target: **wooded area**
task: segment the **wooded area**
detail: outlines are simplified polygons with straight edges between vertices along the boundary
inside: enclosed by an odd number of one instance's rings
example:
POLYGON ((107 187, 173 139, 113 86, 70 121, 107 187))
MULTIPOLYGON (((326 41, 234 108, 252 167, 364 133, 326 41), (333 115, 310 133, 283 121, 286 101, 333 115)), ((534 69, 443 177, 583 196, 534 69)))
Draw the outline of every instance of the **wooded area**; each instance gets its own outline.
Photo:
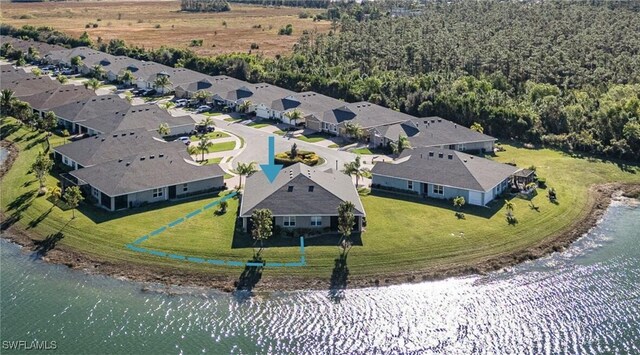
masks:
POLYGON ((181 0, 181 10, 184 11, 209 12, 216 12, 229 11, 230 9, 229 5, 226 0, 181 0))
MULTIPOLYGON (((494 136, 635 160, 640 160, 640 20, 637 8, 620 3, 553 2, 533 3, 487 1, 482 2, 462 1, 450 3, 430 3, 423 7, 421 17, 390 17, 373 3, 363 5, 351 4, 329 9, 330 17, 336 19, 336 30, 326 35, 304 33, 292 55, 271 59, 249 54, 229 54, 212 57, 200 57, 187 50, 162 48, 151 51, 125 46, 124 42, 116 40, 96 46, 111 53, 185 67, 212 75, 223 74, 255 82, 265 81, 293 90, 312 90, 349 101, 366 100, 419 116, 438 115, 467 126, 480 122, 487 133, 494 136)), ((16 30, 3 25, 1 32, 53 42, 78 43, 55 31, 43 32, 33 28, 16 30)))

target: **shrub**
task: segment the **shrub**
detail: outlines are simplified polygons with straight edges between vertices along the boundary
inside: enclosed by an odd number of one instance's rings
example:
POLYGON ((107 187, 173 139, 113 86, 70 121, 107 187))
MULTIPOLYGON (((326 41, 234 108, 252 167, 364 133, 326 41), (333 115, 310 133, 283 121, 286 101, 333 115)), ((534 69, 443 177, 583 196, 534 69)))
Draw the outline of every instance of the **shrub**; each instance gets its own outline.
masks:
POLYGON ((320 161, 320 157, 314 152, 306 151, 298 151, 296 157, 292 159, 289 151, 276 154, 275 159, 275 163, 284 165, 286 167, 300 162, 304 164, 309 166, 313 166, 317 165, 320 161))
POLYGON ((311 17, 311 14, 309 12, 305 11, 301 12, 298 15, 300 19, 305 19, 311 17))
POLYGON ((251 43, 251 49, 259 49, 259 45, 256 43, 251 43))
POLYGON ((161 25, 160 24, 157 24, 153 27, 157 29, 161 28, 161 25))
POLYGON ((203 39, 192 39, 190 45, 192 47, 201 47, 203 44, 203 39))
POLYGON ((538 178, 537 182, 539 187, 542 188, 546 188, 546 179, 544 178, 538 178))
POLYGON ((281 28, 278 33, 280 35, 291 35, 293 32, 293 27, 291 24, 287 24, 286 27, 281 28))

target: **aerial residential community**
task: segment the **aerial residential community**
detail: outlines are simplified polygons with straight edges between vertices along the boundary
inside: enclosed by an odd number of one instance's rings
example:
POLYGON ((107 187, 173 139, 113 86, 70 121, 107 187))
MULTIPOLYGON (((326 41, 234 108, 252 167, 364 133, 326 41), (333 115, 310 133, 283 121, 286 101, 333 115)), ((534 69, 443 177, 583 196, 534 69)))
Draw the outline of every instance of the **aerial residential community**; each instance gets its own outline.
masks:
POLYGON ((0 351, 59 350, 63 353, 461 353, 640 353, 637 341, 638 275, 637 235, 640 188, 640 95, 638 17, 640 6, 629 2, 351 0, 115 0, 41 1, 1 0, 0 17, 0 351))
MULTIPOLYGON (((50 70, 69 70, 85 75, 100 69, 105 82, 118 82, 125 72, 133 73, 133 79, 119 84, 143 90, 156 90, 161 94, 175 92, 174 101, 188 98, 190 103, 232 112, 242 111, 243 116, 278 121, 292 128, 348 139, 350 125, 357 125, 361 130, 362 141, 375 148, 385 148, 401 139, 407 139, 411 148, 404 151, 395 162, 380 162, 371 169, 372 187, 416 194, 431 198, 451 199, 461 195, 469 204, 483 206, 508 189, 515 173, 521 169, 464 153, 492 153, 496 139, 439 117, 418 118, 367 102, 348 103, 313 92, 297 93, 268 84, 252 84, 224 76, 208 76, 186 69, 179 69, 100 52, 84 47, 68 49, 3 36, 2 41, 18 48, 36 48, 41 55, 40 66, 50 70), (290 112, 301 112, 297 121, 292 121, 290 112), (156 84, 165 77, 169 79, 162 88, 156 84)), ((181 110, 165 110, 155 103, 132 104, 119 95, 106 92, 101 95, 81 85, 62 84, 50 76, 37 76, 31 72, 7 64, 2 66, 3 89, 13 90, 15 97, 28 103, 41 118, 47 112, 55 113, 59 125, 74 136, 73 141, 53 148, 54 160, 74 170, 62 175, 64 191, 67 186, 78 185, 95 205, 112 211, 139 206, 144 204, 225 190, 224 172, 217 164, 199 165, 194 157, 190 157, 184 144, 164 142, 163 137, 176 137, 194 133, 199 119, 181 110), (166 123, 169 133, 161 134, 159 126, 166 123)), ((332 186, 349 195, 349 199, 333 192, 342 201, 347 200, 359 205, 356 230, 360 232, 365 213, 351 179, 334 178, 332 186)), ((308 219, 284 224, 276 217, 276 225, 294 229, 332 226, 337 231, 337 223, 323 223, 308 219)), ((278 198, 278 204, 291 205, 302 200, 297 194, 284 194, 277 189, 263 198, 278 198)), ((326 210, 316 212, 303 208, 298 213, 279 211, 276 216, 295 219, 296 214, 319 217, 328 215, 326 210)), ((259 201, 245 204, 243 200, 240 216, 245 227, 251 211, 259 201)), ((248 178, 246 190, 269 191, 256 186, 256 178, 248 178)), ((314 204, 327 199, 319 190, 313 196, 314 204)), ((314 175, 323 176, 322 167, 313 167, 314 175)), ((332 203, 330 209, 337 214, 338 203, 332 203)), ((329 168, 328 174, 342 174, 329 168)), ((280 173, 280 178, 286 177, 286 169, 280 173)), ((298 176, 303 168, 295 166, 298 176)), ((243 195, 255 197, 256 192, 243 195)))

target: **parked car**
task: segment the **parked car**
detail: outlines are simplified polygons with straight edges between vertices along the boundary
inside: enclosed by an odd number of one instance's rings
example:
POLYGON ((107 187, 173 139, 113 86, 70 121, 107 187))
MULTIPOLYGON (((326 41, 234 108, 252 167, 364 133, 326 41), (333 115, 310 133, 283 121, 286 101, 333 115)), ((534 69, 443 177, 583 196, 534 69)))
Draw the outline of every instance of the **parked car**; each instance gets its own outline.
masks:
POLYGON ((179 99, 175 101, 176 107, 185 107, 187 105, 188 101, 187 99, 179 99))
POLYGON ((177 140, 182 142, 186 144, 184 145, 189 145, 190 141, 190 138, 185 136, 184 136, 177 138, 177 140))
POLYGON ((62 69, 61 74, 66 75, 73 75, 74 73, 74 71, 72 69, 68 68, 63 68, 63 71, 62 69))
POLYGON ((216 131, 215 130, 215 126, 211 125, 206 126, 201 124, 199 124, 195 126, 195 132, 198 134, 204 134, 208 133, 216 131))
POLYGON ((153 96, 157 94, 157 90, 153 89, 148 89, 150 90, 146 90, 140 95, 145 96, 153 96))
POLYGON ((207 105, 201 105, 196 109, 196 113, 201 113, 206 112, 212 109, 211 108, 211 107, 207 105))
POLYGON ((142 93, 146 90, 140 89, 133 89, 135 90, 131 90, 131 93, 136 96, 138 96, 142 95, 142 93))

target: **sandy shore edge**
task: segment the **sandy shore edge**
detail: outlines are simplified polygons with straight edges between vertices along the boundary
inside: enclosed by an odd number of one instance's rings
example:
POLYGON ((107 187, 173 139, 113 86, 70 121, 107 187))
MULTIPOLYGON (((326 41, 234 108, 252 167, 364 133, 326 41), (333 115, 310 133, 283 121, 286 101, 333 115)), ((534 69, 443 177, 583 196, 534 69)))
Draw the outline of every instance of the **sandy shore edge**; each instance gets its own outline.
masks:
MULTIPOLYGON (((435 268, 413 270, 405 273, 383 273, 373 276, 349 276, 348 288, 378 287, 383 286, 443 279, 451 277, 488 273, 551 254, 563 250, 590 230, 598 223, 615 196, 623 196, 636 198, 640 196, 640 184, 628 183, 608 183, 591 186, 589 194, 588 205, 585 207, 588 211, 583 218, 569 225, 564 232, 549 236, 537 244, 526 249, 489 258, 480 262, 435 268)), ((213 275, 199 272, 187 272, 170 268, 162 269, 135 264, 114 262, 85 254, 64 246, 57 246, 42 259, 49 263, 65 265, 71 269, 80 270, 90 274, 100 274, 122 279, 141 282, 143 290, 154 290, 159 286, 169 288, 173 286, 199 287, 231 292, 236 289, 237 277, 213 275)), ((253 291, 258 292, 303 290, 330 290, 330 274, 325 278, 307 278, 288 276, 272 276, 263 274, 262 278, 253 291)), ((13 225, 2 233, 2 237, 22 246, 24 252, 32 252, 39 237, 19 226, 13 225)), ((17 155, 16 146, 3 141, 2 146, 9 150, 9 155, 0 171, 0 177, 9 170, 17 155)))

